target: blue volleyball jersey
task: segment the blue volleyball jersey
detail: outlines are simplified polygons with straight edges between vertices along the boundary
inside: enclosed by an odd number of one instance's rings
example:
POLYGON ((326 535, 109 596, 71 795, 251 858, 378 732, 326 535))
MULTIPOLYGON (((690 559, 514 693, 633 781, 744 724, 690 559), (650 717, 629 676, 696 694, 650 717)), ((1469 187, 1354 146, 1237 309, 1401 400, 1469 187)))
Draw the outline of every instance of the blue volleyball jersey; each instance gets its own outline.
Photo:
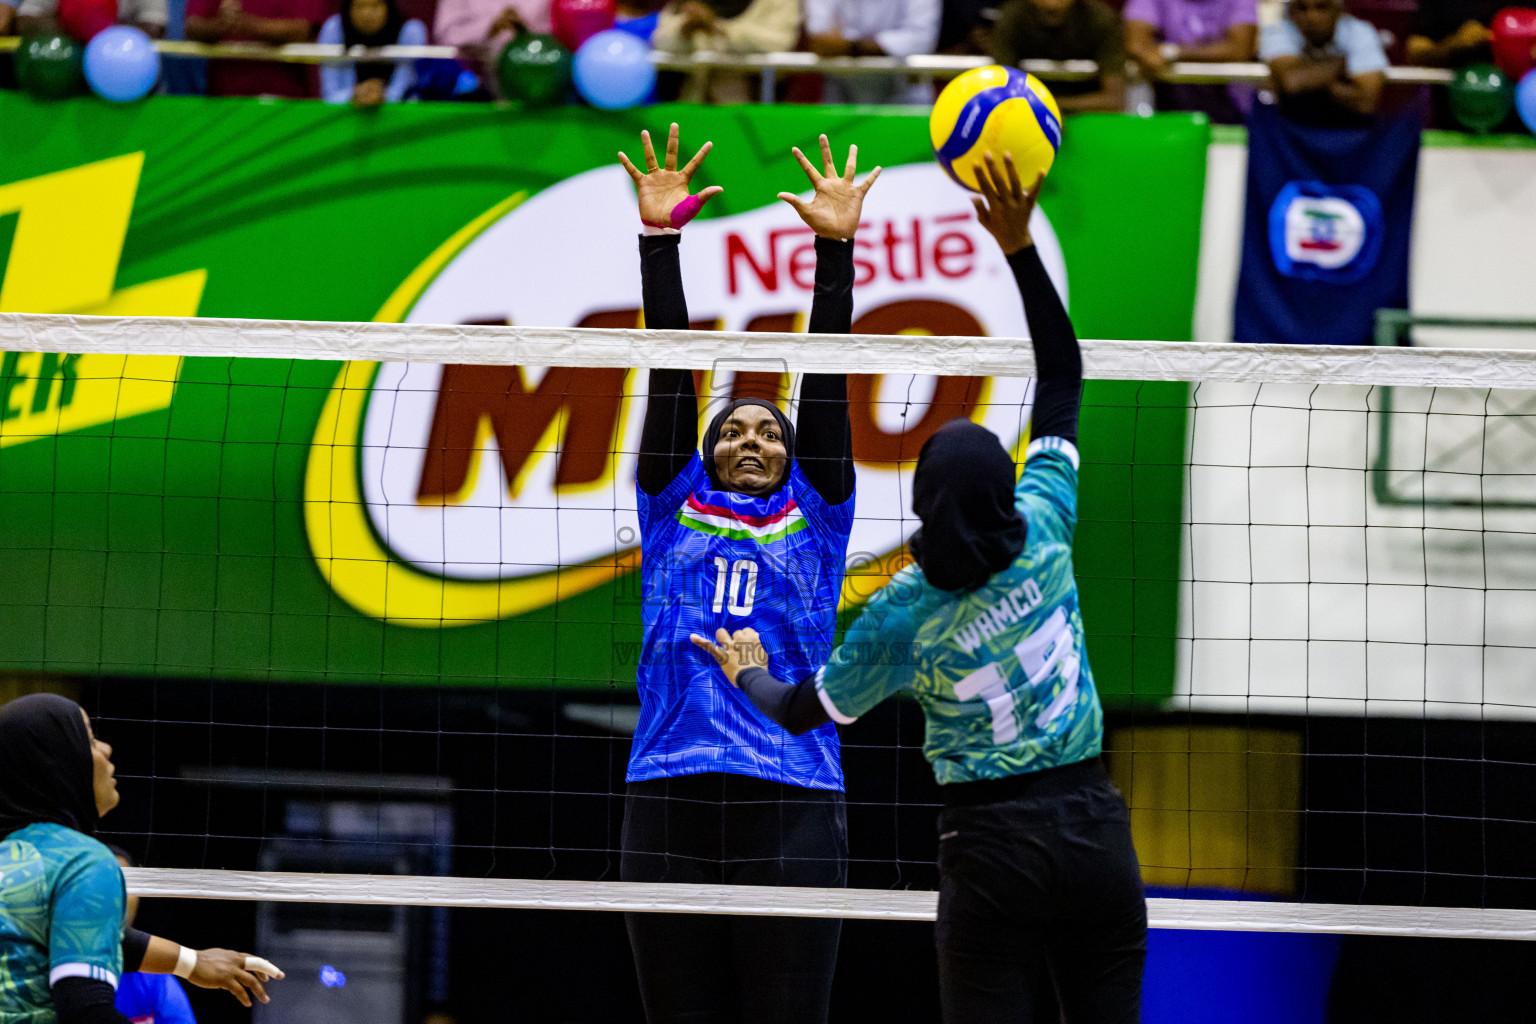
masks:
POLYGON ((712 489, 698 454, 659 496, 636 489, 642 542, 643 646, 637 678, 642 707, 626 778, 637 781, 709 772, 734 773, 817 789, 843 790, 838 734, 831 723, 796 737, 763 715, 748 698, 728 682, 711 656, 690 643, 690 633, 714 639, 717 628, 757 630, 771 656, 771 671, 793 682, 811 676, 830 655, 854 509, 854 497, 836 506, 827 504, 794 463, 781 490, 763 498, 712 489))
POLYGON ((914 690, 925 712, 925 753, 940 784, 1000 778, 1075 763, 1101 753, 1104 718, 1089 664, 1072 560, 1072 542, 1077 516, 1078 452, 1069 441, 1049 435, 1030 443, 1015 502, 1027 524, 1027 542, 1014 563, 973 592, 945 592, 929 585, 918 566, 907 566, 875 596, 818 677, 819 696, 834 721, 849 723, 898 690, 914 690))
POLYGON ((155 975, 133 972, 123 975, 117 990, 115 1004, 119 1012, 133 1024, 197 1024, 187 996, 176 978, 170 975, 155 975))
POLYGON ((121 947, 127 896, 121 869, 110 851, 96 839, 55 823, 37 823, 18 829, 0 841, 0 1020, 8 1024, 53 1024, 56 1018, 50 988, 63 978, 80 977, 104 981, 116 988, 122 967, 121 947))

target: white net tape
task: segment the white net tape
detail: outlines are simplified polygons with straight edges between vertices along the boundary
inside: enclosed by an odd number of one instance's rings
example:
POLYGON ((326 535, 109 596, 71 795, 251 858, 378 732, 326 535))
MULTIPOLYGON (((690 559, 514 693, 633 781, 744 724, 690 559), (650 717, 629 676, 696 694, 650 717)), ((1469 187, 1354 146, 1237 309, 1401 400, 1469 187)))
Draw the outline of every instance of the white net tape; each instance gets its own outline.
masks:
MULTIPOLYGON (((128 891, 137 896, 340 904, 407 905, 494 909, 574 910, 811 917, 905 921, 935 921, 938 895, 931 891, 572 881, 126 868, 128 891)), ((1536 911, 1515 910, 1307 904, 1234 900, 1151 898, 1147 900, 1150 927, 1167 929, 1392 935, 1428 937, 1536 940, 1536 911)))
MULTIPOLYGON (((573 367, 706 368, 722 362, 761 361, 768 354, 802 372, 907 373, 953 376, 1033 377, 1034 356, 1027 341, 1006 338, 881 335, 828 335, 277 321, 200 318, 132 318, 0 313, 0 350, 300 359, 334 359, 573 367)), ((1083 342, 1085 376, 1091 379, 1139 381, 1189 381, 1490 388, 1536 390, 1536 350, 1487 350, 1175 343, 1139 341, 1087 340, 1083 342)))

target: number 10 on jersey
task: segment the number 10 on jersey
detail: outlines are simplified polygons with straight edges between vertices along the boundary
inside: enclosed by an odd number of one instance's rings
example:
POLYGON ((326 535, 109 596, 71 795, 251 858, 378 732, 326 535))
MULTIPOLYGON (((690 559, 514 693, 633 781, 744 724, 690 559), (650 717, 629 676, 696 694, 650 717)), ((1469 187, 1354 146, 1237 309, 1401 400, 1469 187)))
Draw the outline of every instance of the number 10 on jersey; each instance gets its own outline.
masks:
POLYGON ((751 612, 755 595, 758 567, 751 559, 737 559, 732 563, 722 556, 714 556, 716 572, 713 610, 716 614, 726 610, 731 615, 745 616, 751 612))

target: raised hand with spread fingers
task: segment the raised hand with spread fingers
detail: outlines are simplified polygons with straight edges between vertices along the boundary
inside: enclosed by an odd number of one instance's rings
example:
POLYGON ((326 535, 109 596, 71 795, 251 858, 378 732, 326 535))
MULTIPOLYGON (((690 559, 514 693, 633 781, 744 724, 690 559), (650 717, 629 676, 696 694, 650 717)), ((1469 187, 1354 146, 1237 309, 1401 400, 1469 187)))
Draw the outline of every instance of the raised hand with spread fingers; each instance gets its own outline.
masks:
POLYGON ((690 182, 712 148, 712 142, 706 142, 682 168, 678 170, 679 128, 674 122, 670 127, 664 165, 658 163, 649 133, 643 130, 641 134, 647 171, 643 174, 622 151, 618 157, 636 185, 642 222, 649 228, 671 231, 680 229, 695 217, 707 201, 724 191, 721 186, 709 186, 696 195, 690 195, 690 182))
POLYGON ((862 184, 856 183, 858 146, 851 146, 844 171, 841 175, 837 173, 828 136, 820 135, 823 171, 819 173, 798 147, 791 150, 814 186, 814 194, 809 203, 793 193, 780 192, 778 198, 790 204, 805 222, 819 237, 842 241, 851 240, 859 227, 864 198, 883 170, 877 166, 865 179, 862 184))
POLYGON ((976 178, 982 197, 972 199, 979 223, 997 240, 1006 256, 1011 256, 1033 244, 1029 224, 1044 177, 1044 172, 1039 173, 1031 187, 1025 188, 1011 153, 1005 152, 1003 157, 1006 173, 999 167, 993 154, 987 151, 983 156, 983 166, 977 168, 976 178))

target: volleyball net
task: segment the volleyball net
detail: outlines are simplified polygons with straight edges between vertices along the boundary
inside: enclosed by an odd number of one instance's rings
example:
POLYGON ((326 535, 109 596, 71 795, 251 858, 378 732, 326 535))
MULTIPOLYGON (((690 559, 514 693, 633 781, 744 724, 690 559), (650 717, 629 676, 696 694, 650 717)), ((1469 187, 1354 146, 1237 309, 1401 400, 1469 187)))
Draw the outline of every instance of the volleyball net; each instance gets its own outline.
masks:
MULTIPOLYGON (((617 881, 625 767, 636 720, 641 598, 634 476, 648 367, 694 368, 702 423, 730 397, 771 397, 793 411, 800 374, 847 372, 859 489, 840 612, 844 622, 908 560, 911 472, 923 439, 956 415, 985 424, 1022 460, 1033 392, 1030 345, 1007 338, 517 328, 0 314, 0 486, 8 585, 0 596, 0 666, 19 685, 72 686, 117 752, 124 802, 103 827, 148 856, 128 880, 140 895, 305 904, 619 910, 931 920, 935 908, 933 813, 941 798, 922 756, 922 712, 901 698, 842 731, 851 852, 849 890, 628 884, 617 881)), ((1130 807, 1155 927, 1536 938, 1536 786, 1536 324, 1490 324, 1503 349, 1417 348, 1407 320, 1366 349, 1086 341, 1080 515, 1075 557, 1091 663, 1107 713, 1106 760, 1130 807)))

